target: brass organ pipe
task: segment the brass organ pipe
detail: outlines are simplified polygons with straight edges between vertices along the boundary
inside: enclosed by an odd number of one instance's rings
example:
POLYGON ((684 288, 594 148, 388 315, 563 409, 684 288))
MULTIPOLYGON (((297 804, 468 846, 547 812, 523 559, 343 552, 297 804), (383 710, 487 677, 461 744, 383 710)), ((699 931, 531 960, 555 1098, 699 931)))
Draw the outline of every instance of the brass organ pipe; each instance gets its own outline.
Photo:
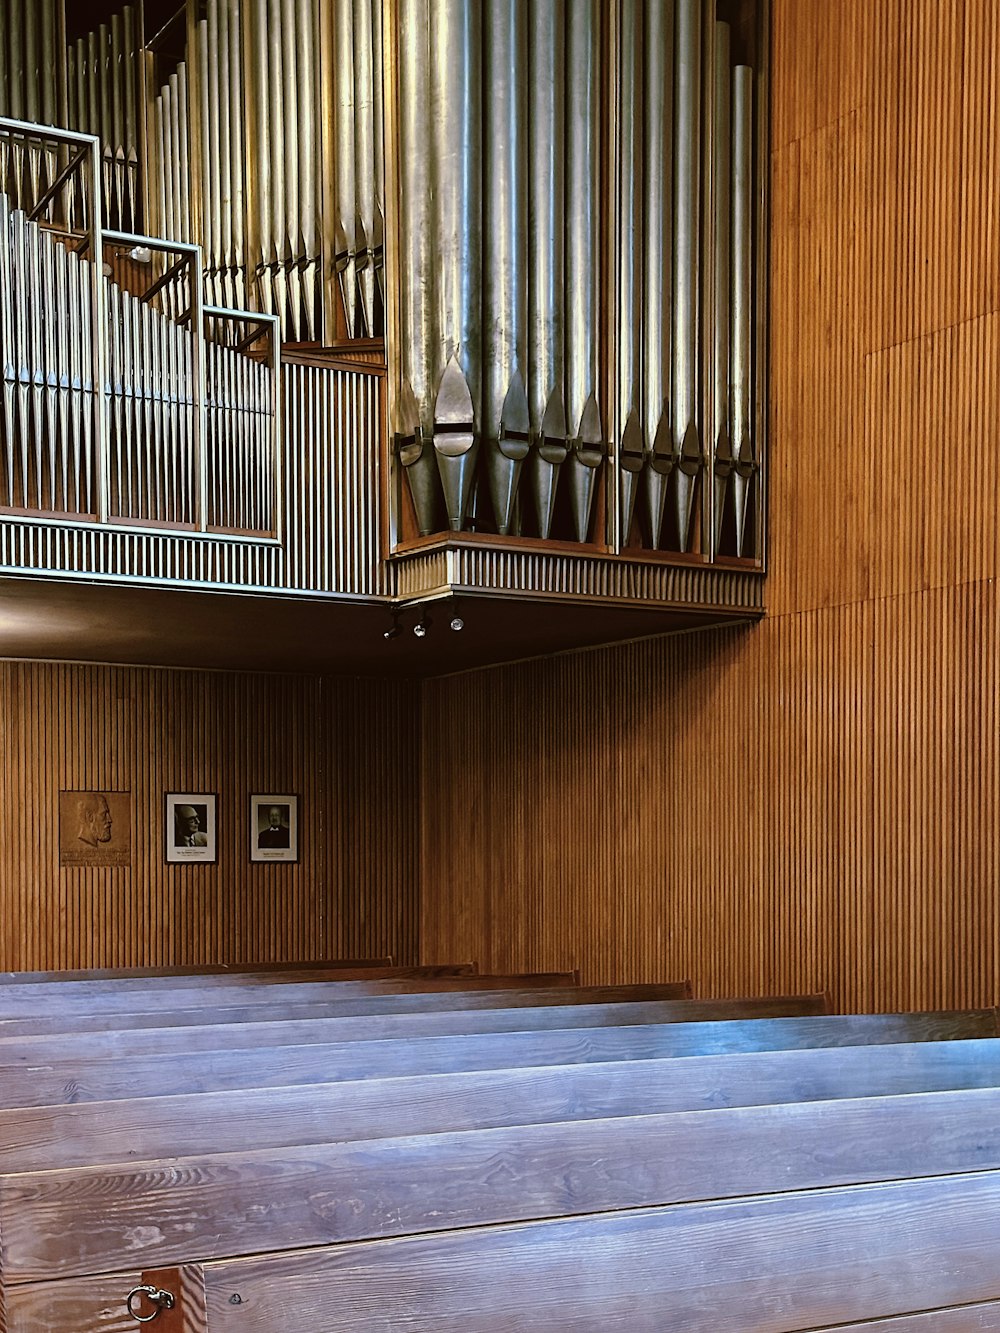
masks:
POLYGON ((37 0, 27 0, 24 10, 24 47, 23 74, 25 85, 25 96, 26 120, 37 123, 41 118, 41 110, 39 93, 40 75, 38 22, 40 5, 37 0))
POLYGON ((749 489, 754 469, 752 333, 753 232, 752 167, 753 104, 753 72, 748 66, 734 68, 732 92, 732 299, 731 391, 730 410, 735 473, 733 486, 738 556, 743 554, 749 489))
POLYGON ((230 281, 232 263, 234 216, 232 190, 232 130, 230 116, 230 87, 234 72, 230 63, 230 8, 228 0, 216 0, 219 32, 218 43, 218 74, 217 79, 219 138, 219 191, 222 232, 220 244, 220 273, 216 281, 221 289, 221 304, 230 304, 234 301, 230 281))
POLYGON ((114 213, 119 227, 126 226, 124 183, 125 174, 123 86, 124 80, 124 68, 122 60, 122 34, 121 15, 111 15, 109 26, 110 39, 108 53, 109 89, 111 105, 111 133, 108 145, 111 159, 115 209, 114 213))
POLYGON ((567 30, 566 55, 567 82, 566 197, 565 375, 567 416, 574 445, 568 459, 572 519, 578 541, 587 540, 597 471, 602 457, 600 419, 597 407, 598 352, 598 299, 600 239, 598 209, 600 181, 597 92, 600 62, 598 39, 600 17, 597 0, 575 0, 567 30))
POLYGON ((713 480, 714 550, 719 548, 732 459, 729 431, 729 406, 731 318, 731 68, 730 31, 728 24, 717 22, 715 28, 713 141, 712 146, 713 178, 712 182, 714 254, 713 283, 714 306, 712 339, 713 443, 713 480))
MULTIPOLYGON (((484 88, 490 90, 485 100, 484 149, 483 248, 484 295, 483 318, 483 401, 481 425, 492 504, 499 533, 506 536, 513 521, 518 480, 528 448, 528 438, 505 437, 502 420, 503 406, 517 375, 514 391, 519 406, 525 395, 523 380, 527 318, 526 236, 527 232, 526 125, 527 0, 490 0, 485 9, 484 88)), ((528 435, 528 421, 524 420, 519 430, 509 422, 512 433, 528 435)))
POLYGON ((672 324, 671 276, 673 187, 672 177, 674 70, 674 0, 647 5, 645 27, 644 210, 646 223, 643 259, 642 423, 646 454, 644 481, 647 524, 653 549, 660 545, 667 486, 672 467, 673 443, 671 436, 669 392, 671 330, 672 324))
POLYGON ((267 37, 268 27, 267 0, 250 0, 249 48, 251 56, 252 85, 249 90, 248 105, 253 108, 253 138, 251 144, 254 157, 249 179, 252 199, 250 241, 250 261, 253 265, 258 286, 258 298, 266 311, 274 311, 274 294, 268 269, 275 259, 274 239, 271 222, 271 196, 273 189, 270 142, 268 125, 270 101, 267 37))
POLYGON ((618 285, 619 299, 618 338, 617 417, 621 512, 619 543, 626 546, 633 520, 639 477, 644 458, 642 426, 641 363, 643 270, 642 263, 643 178, 642 129, 643 82, 643 0, 622 0, 619 59, 619 89, 618 182, 620 235, 618 285))
POLYGON ((138 132, 138 104, 139 94, 138 63, 141 57, 137 38, 135 10, 132 5, 126 5, 123 12, 123 32, 125 56, 125 75, 124 104, 125 126, 125 165, 128 202, 128 227, 137 230, 141 211, 139 206, 138 147, 140 140, 138 132))
POLYGON ((696 479, 701 459, 698 418, 699 268, 700 116, 702 59, 701 0, 677 0, 676 114, 674 132, 674 283, 672 390, 671 410, 675 457, 676 511, 680 549, 687 550, 696 479))
MULTIPOLYGON (((282 16, 280 0, 270 0, 267 36, 267 53, 269 108, 268 124, 270 133, 272 190, 271 197, 273 243, 278 264, 276 276, 281 273, 282 265, 289 258, 288 240, 285 227, 286 213, 286 150, 283 120, 284 100, 282 84, 282 16)), ((278 291, 283 289, 279 278, 278 291)))
POLYGON ((15 119, 26 119, 25 97, 27 80, 23 57, 24 51, 24 23, 23 0, 12 0, 9 27, 9 39, 7 45, 7 55, 9 62, 9 78, 8 91, 10 102, 9 116, 15 119))
POLYGON ((564 237, 565 191, 565 38, 566 10, 564 0, 535 0, 529 7, 529 202, 528 235, 529 259, 528 391, 531 428, 537 442, 529 463, 534 501, 540 535, 549 536, 559 469, 566 454, 567 427, 563 395, 564 339, 563 311, 565 282, 564 237))

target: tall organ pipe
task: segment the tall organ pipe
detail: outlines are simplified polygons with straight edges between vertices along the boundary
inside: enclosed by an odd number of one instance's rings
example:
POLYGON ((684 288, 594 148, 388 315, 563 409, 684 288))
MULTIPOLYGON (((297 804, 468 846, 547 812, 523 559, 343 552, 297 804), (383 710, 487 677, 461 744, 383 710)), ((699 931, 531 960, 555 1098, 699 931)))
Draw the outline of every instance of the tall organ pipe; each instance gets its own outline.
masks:
POLYGON ((377 278, 384 308, 385 168, 384 144, 385 126, 383 80, 383 0, 372 0, 373 62, 374 175, 375 191, 375 230, 372 242, 374 249, 377 278))
POLYGON ((300 273, 302 288, 303 337, 311 341, 316 340, 317 330, 316 294, 317 290, 319 245, 317 231, 317 148, 316 144, 318 120, 316 100, 320 83, 314 77, 316 61, 314 23, 314 6, 310 0, 296 0, 296 51, 297 69, 300 203, 299 208, 299 222, 303 263, 300 273))
POLYGON ((714 288, 712 377, 713 399, 712 423, 714 467, 714 550, 719 549, 732 460, 729 424, 730 345, 731 341, 731 178, 732 156, 731 121, 731 72, 730 29, 726 23, 715 23, 713 156, 713 196, 714 288))
POLYGON ((520 473, 529 447, 528 409, 523 376, 527 314, 525 248, 527 225, 527 198, 525 172, 526 136, 526 0, 488 0, 484 13, 485 87, 484 132, 483 270, 484 276, 483 343, 483 402, 481 422, 490 495, 499 534, 510 533, 520 473))
POLYGON ((282 136, 285 170, 284 226, 287 243, 286 256, 289 262, 286 267, 286 279, 288 290, 288 325, 294 341, 301 341, 302 288, 298 260, 302 257, 300 180, 300 129, 298 113, 298 85, 300 74, 297 67, 296 18, 296 0, 281 0, 280 13, 281 42, 280 47, 282 102, 282 136))
POLYGON ((335 74, 336 205, 337 215, 336 242, 336 261, 349 337, 354 337, 357 331, 357 220, 353 0, 334 0, 335 48, 336 69, 335 74))
POLYGON ((433 220, 438 279, 435 310, 435 375, 442 375, 435 412, 435 447, 450 527, 461 530, 471 493, 478 447, 477 427, 481 413, 481 301, 482 186, 481 169, 482 105, 482 13, 480 5, 463 0, 430 0, 430 31, 433 56, 430 78, 433 220), (463 395, 456 374, 463 377, 468 391, 463 395), (467 420, 460 418, 460 406, 469 413, 467 420))
POLYGON ((399 108, 400 130, 398 183, 399 197, 399 270, 404 279, 400 295, 400 382, 395 425, 401 460, 407 476, 421 535, 435 531, 439 489, 432 439, 434 394, 433 367, 434 263, 431 202, 430 139, 430 108, 426 95, 429 77, 429 0, 399 0, 399 108))
POLYGON ((563 311, 565 278, 564 247, 565 187, 565 100, 564 95, 566 10, 564 0, 534 0, 529 7, 529 148, 529 269, 528 386, 530 421, 536 445, 529 460, 531 488, 540 536, 550 536, 559 471, 567 453, 567 425, 563 393, 564 343, 563 311))
POLYGON ((642 424, 646 455, 644 482, 647 524, 652 547, 657 548, 660 543, 668 481, 673 465, 669 396, 670 342, 672 323, 671 278, 673 189, 670 164, 673 141, 674 39, 674 0, 646 5, 645 24, 645 62, 644 211, 646 224, 643 263, 642 424))
POLYGON ((702 55, 701 0, 677 0, 677 75, 674 150, 674 307, 672 392, 672 425, 676 461, 676 514, 680 549, 687 550, 697 477, 702 463, 698 421, 699 273, 700 118, 702 55))
POLYGON ((619 296, 618 340, 617 417, 620 488, 620 542, 625 546, 632 525, 639 477, 644 459, 641 417, 642 257, 643 178, 642 161, 642 98, 643 0, 623 0, 621 14, 619 84, 618 194, 620 199, 618 292, 619 296))
POLYGON ((372 0, 354 0, 354 91, 356 186, 356 217, 355 228, 359 290, 365 336, 373 336, 375 328, 375 301, 376 283, 374 257, 375 208, 374 161, 374 78, 372 18, 372 0))
POLYGON ((732 115, 732 240, 731 428, 735 471, 733 485, 737 555, 743 555, 749 491, 755 467, 753 439, 752 302, 753 265, 752 162, 753 78, 750 67, 737 66, 733 72, 732 115))
POLYGON ((566 331, 565 368, 566 404, 572 442, 567 466, 573 524, 578 541, 587 541, 597 470, 604 455, 603 434, 597 400, 598 364, 599 202, 600 170, 599 116, 597 97, 600 62, 598 39, 600 17, 597 0, 575 0, 566 38, 567 99, 566 126, 566 268, 565 307, 566 331))

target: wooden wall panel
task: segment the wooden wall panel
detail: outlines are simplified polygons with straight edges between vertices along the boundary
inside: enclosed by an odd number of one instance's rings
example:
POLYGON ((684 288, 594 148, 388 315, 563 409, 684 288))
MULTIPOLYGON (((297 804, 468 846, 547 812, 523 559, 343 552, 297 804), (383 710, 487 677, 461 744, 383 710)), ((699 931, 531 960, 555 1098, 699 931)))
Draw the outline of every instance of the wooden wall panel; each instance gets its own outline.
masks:
POLYGON ((416 726, 398 711, 398 686, 297 677, 1 663, 0 685, 0 969, 72 967, 303 958, 368 953, 413 957, 415 950, 415 818, 399 780, 399 759, 416 740, 416 726), (58 868, 58 794, 63 789, 130 790, 133 801, 133 863, 129 869, 58 868), (166 790, 218 793, 219 863, 169 866, 164 863, 163 796, 166 790), (250 865, 247 830, 249 794, 294 791, 301 796, 301 859, 298 865, 250 865))
POLYGON ((990 578, 998 572, 997 518, 998 456, 1000 449, 1000 315, 993 314, 956 325, 867 357, 865 369, 866 439, 875 462, 872 550, 874 554, 873 584, 881 595, 890 595, 990 578))
POLYGON ((1000 789, 1000 606, 994 581, 880 601, 876 619, 876 912, 879 924, 873 971, 875 998, 881 1007, 927 1008, 997 1004, 1000 975, 1000 939, 998 803, 1000 789))
POLYGON ((468 955, 497 970, 580 966, 587 982, 691 977, 701 996, 828 988, 842 1005, 862 993, 870 938, 870 853, 863 830, 870 825, 871 608, 853 607, 771 622, 753 630, 682 636, 447 679, 425 686, 423 733, 424 834, 422 940, 425 961, 468 955))
POLYGON ((772 0, 772 81, 776 90, 772 106, 772 146, 779 149, 855 112, 869 100, 871 71, 868 59, 876 4, 869 0, 819 4, 814 0, 772 0))

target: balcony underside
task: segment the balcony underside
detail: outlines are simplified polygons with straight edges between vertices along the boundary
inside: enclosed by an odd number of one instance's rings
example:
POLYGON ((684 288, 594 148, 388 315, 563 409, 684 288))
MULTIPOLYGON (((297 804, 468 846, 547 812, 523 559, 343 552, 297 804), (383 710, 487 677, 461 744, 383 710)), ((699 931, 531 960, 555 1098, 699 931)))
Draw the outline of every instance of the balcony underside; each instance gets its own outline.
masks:
POLYGON ((716 625, 744 623, 760 617, 759 609, 689 610, 470 594, 400 609, 400 634, 388 642, 383 635, 393 622, 387 603, 378 601, 210 592, 103 583, 9 577, 0 580, 0 657, 215 669, 316 672, 362 676, 427 677, 554 653, 716 625), (411 630, 423 609, 430 614, 429 632, 420 640, 411 630), (457 607, 465 623, 462 632, 452 631, 448 624, 457 607))

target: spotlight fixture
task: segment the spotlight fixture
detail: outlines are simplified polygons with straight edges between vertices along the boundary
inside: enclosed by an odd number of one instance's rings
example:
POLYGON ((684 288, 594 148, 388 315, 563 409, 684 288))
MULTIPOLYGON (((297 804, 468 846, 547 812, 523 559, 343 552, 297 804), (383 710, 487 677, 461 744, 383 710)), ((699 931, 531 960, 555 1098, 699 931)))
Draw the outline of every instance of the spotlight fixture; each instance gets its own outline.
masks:
POLYGON ((432 623, 429 613, 425 611, 422 613, 421 618, 413 627, 413 632, 415 636, 421 639, 426 638, 432 623))
POLYGON ((384 631, 383 636, 386 640, 392 640, 400 636, 402 629, 399 623, 399 618, 400 614, 398 610, 391 611, 392 619, 392 623, 390 627, 384 631))
POLYGON ((449 623, 452 631, 459 632, 464 629, 465 623, 460 613, 456 610, 453 614, 449 623))

